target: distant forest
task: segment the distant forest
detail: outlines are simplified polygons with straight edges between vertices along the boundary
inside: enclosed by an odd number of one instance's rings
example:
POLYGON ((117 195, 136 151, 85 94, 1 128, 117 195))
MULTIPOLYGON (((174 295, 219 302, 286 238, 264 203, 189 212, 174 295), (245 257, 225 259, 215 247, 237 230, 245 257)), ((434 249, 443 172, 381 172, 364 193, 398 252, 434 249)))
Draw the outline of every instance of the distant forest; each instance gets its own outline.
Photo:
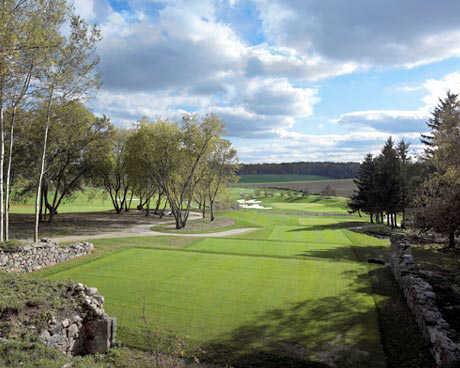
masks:
POLYGON ((355 178, 358 172, 360 165, 358 162, 290 162, 288 163, 271 163, 249 164, 242 164, 239 169, 239 175, 262 175, 266 174, 287 175, 315 175, 338 179, 355 178))

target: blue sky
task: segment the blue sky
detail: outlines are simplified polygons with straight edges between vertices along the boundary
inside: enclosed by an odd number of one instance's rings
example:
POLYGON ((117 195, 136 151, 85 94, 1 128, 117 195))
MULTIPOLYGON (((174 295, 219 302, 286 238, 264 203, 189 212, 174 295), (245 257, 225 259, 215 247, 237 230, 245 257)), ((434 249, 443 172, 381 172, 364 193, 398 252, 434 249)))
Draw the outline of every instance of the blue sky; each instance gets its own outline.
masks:
POLYGON ((460 2, 452 0, 437 2, 426 0, 355 0, 351 2, 335 0, 75 0, 76 12, 92 23, 98 24, 104 37, 98 48, 103 86, 89 105, 97 114, 108 114, 116 125, 129 126, 144 116, 179 120, 185 113, 216 113, 226 123, 226 134, 238 150, 241 162, 332 161, 360 160, 367 152, 376 153, 387 136, 410 141, 414 155, 421 150, 419 135, 425 131, 425 122, 438 99, 449 90, 460 93, 460 2))

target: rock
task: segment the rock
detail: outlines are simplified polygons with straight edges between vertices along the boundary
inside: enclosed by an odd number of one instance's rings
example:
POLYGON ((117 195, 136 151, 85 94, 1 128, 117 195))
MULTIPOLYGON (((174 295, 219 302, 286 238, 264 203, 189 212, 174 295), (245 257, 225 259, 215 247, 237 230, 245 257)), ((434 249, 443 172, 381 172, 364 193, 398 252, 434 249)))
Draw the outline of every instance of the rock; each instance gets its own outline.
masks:
POLYGON ((92 244, 87 242, 74 244, 69 246, 61 247, 56 243, 49 239, 42 239, 39 243, 27 244, 12 250, 0 250, 0 270, 8 272, 29 272, 38 270, 42 268, 74 258, 89 254, 94 248, 92 244))
POLYGON ((427 280, 433 277, 439 282, 443 282, 445 278, 441 275, 436 275, 431 272, 420 271, 415 263, 412 255, 410 246, 401 236, 395 237, 391 236, 392 251, 390 258, 390 267, 403 292, 408 306, 414 315, 417 323, 426 341, 435 360, 437 367, 443 368, 460 367, 460 347, 450 338, 455 335, 436 304, 436 295, 431 285, 427 280))
POLYGON ((76 307, 75 313, 71 317, 60 320, 54 316, 49 319, 47 327, 39 334, 40 339, 48 346, 53 347, 67 354, 77 355, 81 355, 107 352, 113 344, 115 333, 115 321, 106 314, 103 307, 103 303, 99 302, 104 299, 98 292, 96 288, 89 288, 80 283, 76 283, 69 286, 65 292, 65 297, 74 299, 76 307))

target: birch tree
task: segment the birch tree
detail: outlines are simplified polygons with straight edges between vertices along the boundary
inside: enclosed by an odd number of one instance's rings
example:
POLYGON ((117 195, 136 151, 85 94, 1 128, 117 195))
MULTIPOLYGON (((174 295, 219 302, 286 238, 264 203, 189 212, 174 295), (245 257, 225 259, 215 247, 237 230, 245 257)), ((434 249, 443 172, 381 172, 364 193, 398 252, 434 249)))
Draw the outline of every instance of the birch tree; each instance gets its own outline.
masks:
POLYGON ((3 0, 0 4, 0 136, 0 241, 9 240, 9 209, 13 163, 12 156, 14 141, 14 131, 16 123, 16 112, 26 96, 30 94, 31 84, 38 65, 42 65, 46 61, 45 52, 55 46, 66 2, 62 0, 3 0), (5 146, 8 142, 8 166, 5 174, 5 146), (9 121, 5 122, 5 111, 9 112, 9 121), (9 132, 7 137, 6 124, 9 123, 9 132), (6 189, 4 182, 6 176, 6 189))
POLYGON ((78 16, 68 15, 66 19, 70 21, 70 34, 66 37, 62 37, 59 47, 53 48, 49 55, 49 64, 43 68, 40 75, 42 87, 40 93, 40 98, 45 109, 46 113, 39 175, 37 185, 35 204, 35 217, 34 242, 39 240, 39 226, 43 179, 46 168, 46 156, 49 130, 53 119, 53 111, 56 103, 73 100, 83 100, 92 91, 99 86, 99 77, 95 68, 100 61, 95 52, 96 45, 100 38, 100 31, 95 27, 90 27, 78 16))

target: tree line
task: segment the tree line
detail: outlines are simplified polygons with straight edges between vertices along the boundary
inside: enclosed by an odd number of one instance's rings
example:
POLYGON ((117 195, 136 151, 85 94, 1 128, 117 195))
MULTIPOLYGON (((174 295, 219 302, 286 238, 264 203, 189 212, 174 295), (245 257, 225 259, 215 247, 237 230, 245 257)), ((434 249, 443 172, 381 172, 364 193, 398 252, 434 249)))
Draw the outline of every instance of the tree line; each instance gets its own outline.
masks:
POLYGON ((371 222, 388 224, 393 227, 398 226, 398 214, 401 215, 401 228, 407 225, 407 210, 410 209, 410 224, 424 231, 432 230, 448 235, 450 247, 455 246, 455 236, 459 234, 460 226, 460 104, 458 95, 449 92, 445 98, 441 99, 433 111, 432 116, 427 122, 429 132, 422 135, 421 140, 425 147, 423 155, 415 159, 409 153, 409 145, 403 140, 396 144, 390 136, 383 147, 380 154, 374 157, 370 154, 366 155, 361 165, 355 181, 357 189, 349 202, 350 212, 367 213, 371 222))
POLYGON ((0 242, 9 240, 11 202, 27 196, 35 197, 34 241, 39 240, 39 224, 46 219, 51 222, 64 200, 87 185, 101 186, 107 190, 117 213, 128 209, 133 196, 139 196, 142 206, 150 207, 151 198, 159 198, 157 203, 168 203, 175 218, 177 228, 185 226, 193 200, 200 197, 200 207, 210 210, 212 220, 217 196, 227 182, 233 180, 236 166, 236 153, 229 142, 220 138, 223 123, 212 114, 201 119, 195 116, 186 116, 181 124, 167 121, 150 121, 143 119, 136 128, 129 130, 116 129, 107 116, 96 117, 85 107, 85 103, 101 85, 97 70, 99 59, 95 49, 102 36, 98 27, 89 25, 76 14, 73 7, 64 0, 5 0, 0 3, 0 115, 0 242))
POLYGON ((239 175, 262 175, 266 174, 275 175, 311 175, 324 176, 329 178, 342 179, 352 178, 356 176, 359 170, 360 164, 356 162, 291 162, 287 163, 268 163, 246 164, 242 164, 238 170, 239 175))

